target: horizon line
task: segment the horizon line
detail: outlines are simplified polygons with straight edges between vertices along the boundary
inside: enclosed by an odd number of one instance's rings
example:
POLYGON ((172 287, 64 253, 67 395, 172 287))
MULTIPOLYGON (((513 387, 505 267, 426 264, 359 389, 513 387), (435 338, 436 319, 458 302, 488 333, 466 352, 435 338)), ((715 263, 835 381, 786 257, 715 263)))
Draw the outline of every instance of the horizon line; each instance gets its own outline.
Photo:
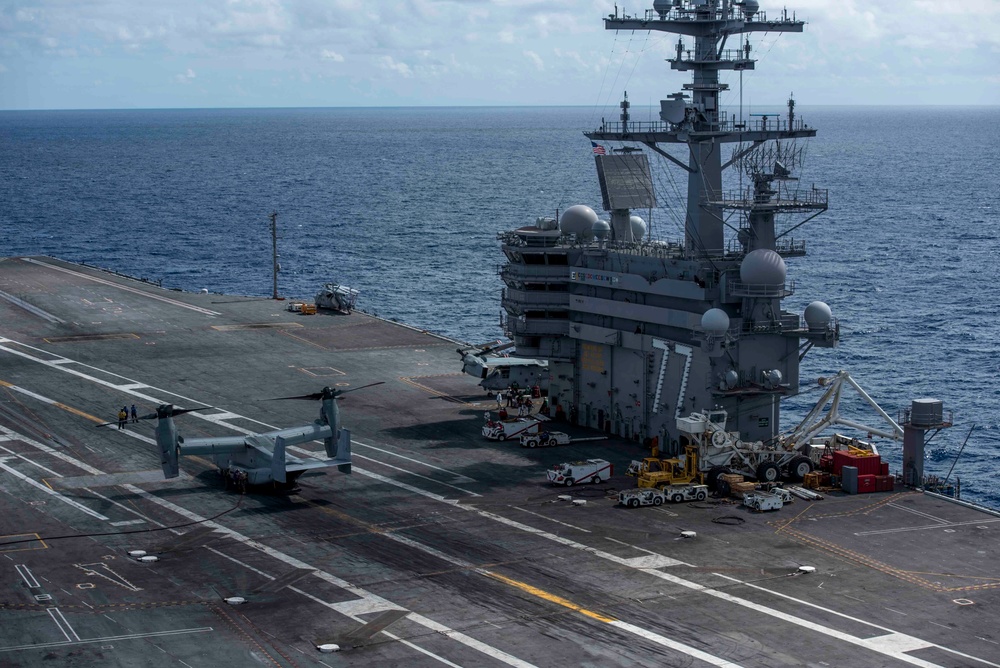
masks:
MULTIPOLYGON (((262 106, 174 107, 62 107, 40 108, 0 108, 0 113, 35 112, 127 111, 199 111, 266 110, 372 109, 475 109, 500 108, 504 109, 555 108, 574 108, 578 109, 601 108, 594 105, 581 105, 480 104, 427 105, 360 105, 262 106)), ((912 108, 916 107, 939 108, 993 108, 1000 107, 1000 103, 909 103, 877 104, 851 103, 821 104, 796 103, 798 108, 836 107, 841 108, 868 108, 875 107, 884 108, 912 108)), ((754 108, 781 106, 786 107, 787 101, 768 103, 753 103, 754 108)), ((656 108, 657 105, 641 105, 633 104, 631 108, 656 108)), ((737 105, 722 105, 727 109, 737 107, 737 105)))

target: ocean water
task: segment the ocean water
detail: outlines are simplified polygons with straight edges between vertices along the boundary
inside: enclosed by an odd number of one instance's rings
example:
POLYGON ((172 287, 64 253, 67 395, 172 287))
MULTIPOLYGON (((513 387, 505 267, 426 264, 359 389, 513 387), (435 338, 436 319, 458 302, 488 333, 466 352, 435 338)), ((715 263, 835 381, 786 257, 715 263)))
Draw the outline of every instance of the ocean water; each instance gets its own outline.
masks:
MULTIPOLYGON (((269 213, 278 212, 281 295, 310 298, 323 283, 333 280, 359 289, 361 309, 465 341, 482 342, 501 337, 498 233, 581 202, 599 210, 600 195, 585 129, 598 126, 602 113, 585 107, 524 108, 275 109, 0 112, 0 256, 46 254, 160 281, 167 287, 264 296, 271 293, 269 213)), ((996 183, 996 156, 1000 154, 1000 107, 811 107, 799 105, 798 115, 820 132, 804 146, 801 186, 830 188, 830 210, 793 233, 808 243, 809 256, 787 260, 798 290, 785 307, 798 313, 815 298, 828 302, 842 325, 842 342, 837 349, 811 351, 802 362, 802 382, 846 368, 892 416, 918 396, 940 397, 955 415, 955 427, 936 436, 928 447, 927 473, 946 474, 967 434, 971 434, 957 467, 965 498, 1000 508, 1000 352, 996 279, 1000 264, 1000 190, 996 183)), ((645 213, 655 238, 676 240, 681 236, 685 179, 677 170, 658 165, 653 178, 661 208, 645 213)), ((788 403, 784 425, 789 428, 818 395, 810 391, 788 403)), ((853 398, 846 407, 864 422, 875 422, 874 414, 853 398)), ((901 461, 899 444, 881 448, 896 469, 901 461)), ((644 120, 651 110, 633 106, 633 119, 644 120)))

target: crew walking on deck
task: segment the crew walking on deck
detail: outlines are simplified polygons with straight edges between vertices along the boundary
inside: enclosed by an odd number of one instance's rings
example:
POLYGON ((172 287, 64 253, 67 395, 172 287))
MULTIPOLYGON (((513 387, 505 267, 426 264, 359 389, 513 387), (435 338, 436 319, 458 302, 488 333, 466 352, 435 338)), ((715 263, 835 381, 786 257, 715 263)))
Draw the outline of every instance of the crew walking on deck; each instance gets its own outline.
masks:
POLYGON ((128 413, 124 405, 118 413, 118 429, 121 430, 125 429, 126 422, 128 418, 128 413))

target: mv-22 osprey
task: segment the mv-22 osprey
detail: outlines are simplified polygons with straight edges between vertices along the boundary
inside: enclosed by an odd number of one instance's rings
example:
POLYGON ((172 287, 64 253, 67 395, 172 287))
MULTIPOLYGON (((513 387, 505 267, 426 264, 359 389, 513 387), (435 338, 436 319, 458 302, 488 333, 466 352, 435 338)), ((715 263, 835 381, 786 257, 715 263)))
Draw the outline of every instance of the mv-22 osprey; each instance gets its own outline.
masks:
POLYGON ((157 419, 155 431, 160 452, 163 474, 167 479, 179 476, 178 458, 184 455, 209 455, 226 479, 245 485, 257 486, 272 483, 280 487, 291 487, 300 475, 308 471, 336 466, 340 472, 349 474, 351 470, 351 439, 349 430, 340 426, 337 398, 346 393, 382 384, 378 382, 345 391, 328 387, 317 393, 278 399, 322 400, 319 418, 310 425, 282 429, 270 432, 237 436, 186 439, 178 433, 173 418, 185 413, 211 408, 177 408, 170 404, 161 404, 155 412, 138 419, 157 419), (302 459, 287 454, 287 447, 309 442, 313 440, 323 440, 328 460, 302 459))

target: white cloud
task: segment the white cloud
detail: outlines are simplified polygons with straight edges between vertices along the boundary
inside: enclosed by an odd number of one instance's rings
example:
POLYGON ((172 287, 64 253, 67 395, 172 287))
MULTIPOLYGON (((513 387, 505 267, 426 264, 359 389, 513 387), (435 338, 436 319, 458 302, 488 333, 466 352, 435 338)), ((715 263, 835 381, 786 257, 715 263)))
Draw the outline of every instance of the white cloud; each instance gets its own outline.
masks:
POLYGON ((396 61, 390 56, 384 56, 379 59, 379 63, 382 68, 396 73, 407 78, 414 76, 410 67, 405 63, 396 61))
MULTIPOLYGON (((260 92, 273 79, 285 87, 289 104, 349 104, 360 95, 371 104, 491 104, 533 104, 551 93, 572 104, 590 104, 594 95, 619 99, 623 87, 654 96, 679 88, 690 76, 670 71, 662 59, 671 56, 676 36, 654 32, 615 33, 605 30, 601 19, 613 10, 612 0, 173 0, 168 3, 145 3, 132 0, 6 0, 10 8, 0 10, 0 61, 18 64, 13 71, 51 73, 4 89, 20 99, 0 99, 0 106, 26 104, 32 90, 61 88, 55 73, 68 70, 82 82, 101 71, 105 89, 136 106, 163 104, 168 93, 127 84, 139 80, 193 83, 194 73, 178 69, 186 62, 212 72, 226 72, 229 81, 244 75, 243 94, 230 93, 224 85, 206 90, 201 104, 225 106, 229 102, 270 103, 260 92), (321 91, 301 84, 300 73, 332 83, 321 91), (592 92, 610 73, 602 91, 592 92), (432 79, 434 87, 418 87, 432 79)), ((1000 0, 963 0, 962 12, 939 0, 788 0, 788 10, 807 22, 804 34, 755 34, 750 37, 760 73, 745 76, 753 98, 784 99, 783 89, 792 85, 804 105, 829 102, 917 104, 943 98, 972 103, 1000 103, 1000 91, 989 85, 1000 50, 1000 0), (880 89, 891 74, 901 87, 888 99, 880 89), (957 71, 988 90, 972 90, 952 76, 957 71), (948 45, 944 57, 931 54, 942 44, 948 45)), ((75 90, 67 88, 52 105, 79 106, 75 90)), ((759 0, 769 18, 781 12, 783 0, 759 0)))

